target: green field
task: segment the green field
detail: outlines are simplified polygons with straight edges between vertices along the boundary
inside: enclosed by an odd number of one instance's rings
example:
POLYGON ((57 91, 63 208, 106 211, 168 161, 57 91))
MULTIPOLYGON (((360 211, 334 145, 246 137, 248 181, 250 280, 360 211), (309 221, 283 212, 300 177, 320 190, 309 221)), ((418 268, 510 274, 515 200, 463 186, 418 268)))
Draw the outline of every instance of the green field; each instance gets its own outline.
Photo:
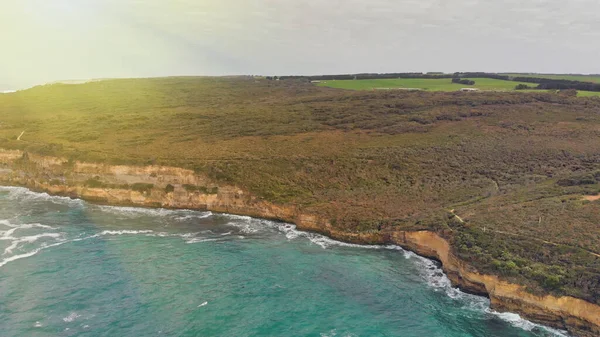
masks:
POLYGON ((577 81, 585 82, 589 82, 600 83, 600 76, 594 75, 559 75, 537 74, 512 74, 508 73, 500 75, 507 75, 513 77, 534 77, 538 78, 559 79, 577 81))
POLYGON ((600 97, 600 92, 581 91, 578 91, 578 96, 583 97, 600 97))
MULTIPOLYGON (((512 90, 521 82, 515 82, 484 78, 470 79, 475 81, 475 85, 471 86, 462 84, 451 83, 451 79, 385 79, 363 80, 341 80, 323 81, 317 85, 335 88, 355 90, 370 90, 380 88, 417 88, 429 91, 456 91, 462 88, 476 88, 482 90, 499 90, 501 91, 512 90)), ((532 85, 527 83, 524 84, 532 85)))
MULTIPOLYGON (((457 91, 463 88, 476 88, 481 90, 494 91, 511 91, 519 84, 523 84, 534 87, 538 84, 532 83, 516 82, 485 78, 466 78, 475 81, 475 85, 471 86, 462 84, 451 83, 451 79, 380 79, 358 80, 329 80, 318 83, 319 86, 351 90, 369 90, 389 88, 391 89, 398 88, 410 88, 421 89, 427 91, 457 91)), ((600 92, 587 92, 579 91, 579 96, 585 97, 596 96, 600 96, 600 92)))

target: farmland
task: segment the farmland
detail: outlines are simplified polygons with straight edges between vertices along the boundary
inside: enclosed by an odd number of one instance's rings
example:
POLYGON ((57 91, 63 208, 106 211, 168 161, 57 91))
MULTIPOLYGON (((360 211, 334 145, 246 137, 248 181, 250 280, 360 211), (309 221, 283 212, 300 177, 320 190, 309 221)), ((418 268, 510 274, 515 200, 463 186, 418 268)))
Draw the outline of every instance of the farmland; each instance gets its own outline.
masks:
MULTIPOLYGON (((524 84, 534 88, 536 84, 485 78, 466 78, 466 79, 475 81, 475 85, 471 86, 462 84, 452 83, 450 79, 424 79, 400 78, 398 79, 379 79, 357 80, 333 80, 323 81, 317 85, 325 87, 352 90, 396 89, 420 89, 426 91, 457 91, 463 88, 474 88, 487 91, 514 91, 517 84, 524 84)), ((600 92, 595 92, 579 91, 578 95, 583 97, 600 96, 600 92)), ((536 91, 534 89, 525 91, 536 91)))
POLYGON ((600 75, 571 75, 567 74, 563 75, 557 74, 514 74, 507 73, 502 75, 506 75, 514 77, 534 77, 539 78, 558 79, 575 81, 588 82, 600 83, 600 75))
POLYGON ((476 78, 471 80, 475 81, 475 85, 471 86, 462 84, 452 83, 450 79, 385 79, 363 80, 345 80, 325 81, 318 84, 321 86, 344 89, 359 90, 370 90, 380 88, 418 88, 427 91, 456 91, 466 87, 475 88, 482 90, 496 90, 501 91, 514 90, 515 86, 519 84, 519 82, 506 81, 486 78, 476 78))
MULTIPOLYGON (((339 90, 299 80, 272 81, 250 77, 228 78, 168 78, 111 80, 74 85, 49 85, 0 96, 0 147, 85 161, 123 164, 179 166, 204 173, 216 181, 236 185, 269 202, 301 207, 303 211, 329 219, 336 229, 354 234, 390 230, 432 230, 450 240, 456 254, 479 270, 528 287, 531 292, 575 296, 600 305, 600 201, 583 198, 600 194, 600 157, 598 146, 600 119, 600 100, 586 97, 577 98, 543 92, 483 92, 473 95, 457 92, 440 92, 451 86, 450 80, 428 80, 437 85, 423 84, 429 91, 375 90, 339 90)), ((515 87, 516 82, 474 79, 483 88, 515 87)), ((398 86, 417 87, 419 82, 407 80, 388 80, 398 86)), ((361 81, 329 81, 355 85, 361 81)))

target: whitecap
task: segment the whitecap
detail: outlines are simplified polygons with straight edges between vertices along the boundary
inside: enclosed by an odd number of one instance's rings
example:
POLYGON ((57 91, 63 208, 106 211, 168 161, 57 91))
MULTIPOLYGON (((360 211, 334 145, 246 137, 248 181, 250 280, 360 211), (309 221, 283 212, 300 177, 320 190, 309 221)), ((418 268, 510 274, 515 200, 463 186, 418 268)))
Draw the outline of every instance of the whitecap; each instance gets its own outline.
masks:
POLYGON ((2 267, 11 262, 21 259, 33 256, 45 249, 58 246, 68 242, 70 241, 63 241, 61 242, 60 242, 48 245, 44 244, 40 247, 29 252, 21 254, 11 256, 0 261, 0 267, 2 267))
POLYGON ((6 220, 0 220, 0 225, 3 225, 12 229, 5 231, 0 231, 0 236, 9 236, 13 234, 16 230, 25 229, 38 228, 56 230, 56 228, 50 226, 37 223, 27 224, 12 224, 10 221, 6 220))
POLYGON ((229 214, 223 213, 219 215, 230 219, 243 220, 258 220, 249 216, 245 216, 239 215, 229 214))
POLYGON ((210 217, 214 214, 213 213, 209 211, 205 212, 199 212, 191 211, 189 212, 199 213, 197 214, 191 214, 180 216, 175 217, 176 220, 181 221, 185 221, 195 219, 202 219, 210 217))
POLYGON ((170 215, 176 213, 176 211, 162 208, 153 208, 133 207, 111 206, 96 206, 101 210, 109 213, 118 215, 135 216, 143 215, 156 216, 160 217, 170 215))
POLYGON ((196 237, 198 234, 205 233, 212 233, 212 231, 207 231, 198 232, 190 233, 174 233, 162 232, 158 232, 148 231, 146 234, 146 231, 138 231, 135 233, 133 233, 137 231, 130 231, 132 233, 123 233, 126 234, 145 234, 145 236, 152 237, 179 237, 185 239, 196 237))
POLYGON ((280 232, 284 234, 288 240, 293 240, 299 238, 306 238, 312 243, 317 245, 325 249, 329 248, 333 246, 367 249, 394 249, 401 248, 397 246, 367 245, 363 245, 347 243, 335 240, 320 234, 297 230, 295 225, 269 221, 264 223, 269 226, 274 227, 280 232))
POLYGON ((108 206, 98 206, 96 207, 102 211, 107 212, 112 214, 121 215, 132 217, 143 216, 148 216, 161 217, 172 216, 174 220, 183 221, 193 219, 203 219, 212 216, 212 212, 209 211, 205 212, 183 209, 150 208, 138 207, 108 206))
POLYGON ((149 230, 105 230, 98 234, 103 236, 108 235, 117 235, 115 236, 125 235, 146 234, 152 233, 155 231, 149 230))
POLYGON ((71 312, 68 316, 64 317, 63 320, 65 322, 72 322, 76 320, 78 318, 82 316, 80 315, 75 312, 71 312))
POLYGON ((478 312, 483 312, 487 314, 492 315, 508 323, 513 326, 527 331, 531 331, 535 329, 543 330, 556 336, 564 337, 568 336, 567 332, 555 329, 526 320, 516 313, 505 312, 503 313, 497 312, 491 309, 489 300, 485 297, 469 294, 462 291, 458 287, 453 287, 451 282, 438 263, 432 260, 418 255, 409 251, 404 251, 404 256, 408 259, 412 259, 419 268, 419 272, 428 285, 437 291, 442 291, 450 298, 464 303, 463 309, 478 312))
POLYGON ((202 307, 207 305, 209 303, 206 301, 201 304, 197 306, 199 307, 202 307))
POLYGON ((188 244, 199 243, 205 242, 209 242, 218 241, 218 239, 214 238, 194 238, 184 241, 188 244))
POLYGON ((38 235, 21 237, 11 242, 11 245, 5 248, 3 255, 9 254, 22 243, 32 243, 36 241, 41 238, 47 238, 45 237, 56 239, 58 239, 62 237, 62 233, 43 233, 38 235))
MULTIPOLYGON (((465 303, 465 309, 487 313, 499 318, 518 328, 530 331, 534 329, 540 329, 550 333, 556 336, 564 337, 568 336, 567 332, 547 327, 527 320, 514 313, 500 313, 492 310, 488 299, 484 297, 465 293, 458 288, 453 286, 450 280, 443 271, 439 263, 427 258, 420 256, 397 245, 362 245, 346 243, 332 239, 323 235, 297 230, 295 225, 283 223, 269 222, 262 223, 274 227, 285 235, 288 240, 293 240, 299 238, 306 238, 312 243, 326 249, 333 247, 349 247, 365 249, 377 249, 396 250, 402 252, 405 258, 413 261, 418 267, 420 275, 425 281, 427 285, 437 291, 443 291, 449 298, 465 303)), ((335 336, 337 331, 333 330, 328 333, 321 333, 322 336, 335 336)))
POLYGON ((332 337, 337 336, 337 332, 336 329, 332 329, 334 330, 330 330, 329 332, 321 333, 320 334, 321 337, 332 337))
POLYGON ((31 191, 26 188, 20 187, 0 186, 0 191, 8 191, 8 200, 29 201, 49 201, 56 204, 64 204, 72 206, 82 206, 84 202, 80 199, 75 199, 67 197, 56 196, 52 196, 47 193, 40 193, 31 191))
POLYGON ((261 228, 258 228, 252 224, 248 223, 246 223, 230 222, 224 225, 229 226, 237 227, 241 233, 244 233, 249 234, 258 232, 261 228))
POLYGON ((9 220, 3 219, 5 220, 0 220, 0 225, 6 226, 7 227, 14 228, 15 226, 16 225, 12 225, 9 220))

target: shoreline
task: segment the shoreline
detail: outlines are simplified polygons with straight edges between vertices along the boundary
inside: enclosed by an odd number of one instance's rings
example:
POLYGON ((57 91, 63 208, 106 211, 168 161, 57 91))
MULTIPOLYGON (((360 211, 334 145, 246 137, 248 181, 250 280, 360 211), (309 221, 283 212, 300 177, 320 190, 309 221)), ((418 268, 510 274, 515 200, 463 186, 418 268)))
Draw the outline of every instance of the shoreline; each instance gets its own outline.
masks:
MULTIPOLYGON (((510 312, 499 312, 492 309, 489 301, 489 297, 483 294, 477 294, 469 292, 459 288, 455 288, 445 271, 443 269, 443 265, 441 261, 435 258, 429 258, 418 254, 410 250, 405 249, 398 245, 378 245, 358 244, 343 242, 319 233, 298 229, 296 225, 278 220, 263 219, 284 226, 286 230, 278 229, 281 234, 286 235, 289 231, 294 232, 296 238, 300 236, 314 244, 319 246, 324 249, 334 246, 358 249, 368 249, 397 251, 399 253, 403 253, 405 258, 416 258, 427 266, 435 265, 436 271, 442 272, 442 284, 432 285, 429 280, 425 279, 423 281, 433 288, 443 291, 449 297, 453 299, 463 298, 464 295, 473 296, 487 300, 488 304, 483 311, 488 314, 491 314, 511 325, 529 331, 525 326, 533 327, 545 330, 557 336, 566 336, 567 331, 557 329, 530 321, 516 313, 510 312), (459 296, 454 292, 459 291, 459 296)), ((258 220, 264 220, 261 218, 218 212, 191 209, 169 208, 162 208, 138 206, 132 206, 112 205, 96 203, 77 198, 66 197, 48 194, 49 193, 35 191, 23 186, 14 186, 0 185, 0 191, 25 190, 25 194, 33 194, 43 196, 48 199, 55 198, 60 198, 66 203, 73 201, 78 201, 77 205, 81 205, 88 204, 93 206, 106 207, 117 209, 125 208, 139 210, 143 213, 155 211, 169 211, 196 212, 200 213, 207 212, 217 215, 221 215, 237 217, 246 217, 258 220)), ((146 234, 154 231, 144 229, 130 234, 146 234)), ((155 216, 159 216, 158 214, 150 213, 155 216)), ((274 228, 267 225, 265 225, 269 228, 274 228)), ((125 233, 129 230, 123 230, 125 233)))
POLYGON ((198 210, 247 216, 295 224, 298 230, 317 233, 338 241, 356 244, 379 245, 397 245, 421 256, 439 261, 452 284, 465 292, 485 296, 490 299, 490 308, 500 312, 514 312, 531 321, 555 328, 564 329, 577 336, 600 336, 600 306, 574 297, 537 296, 527 292, 523 286, 506 282, 496 276, 479 274, 474 268, 454 255, 450 243, 436 233, 428 231, 404 231, 394 230, 382 232, 364 233, 343 232, 334 228, 328 220, 311 214, 306 214, 296 205, 276 205, 258 198, 236 186, 218 185, 205 176, 201 176, 190 170, 175 167, 110 165, 78 162, 70 163, 65 159, 39 156, 32 154, 25 155, 20 151, 0 151, 0 163, 5 165, 0 171, 0 184, 27 188, 32 191, 79 199, 96 204, 116 206, 198 210), (125 184, 141 184, 145 189, 124 188, 125 184), (18 160, 27 157, 27 166, 19 167, 18 160), (91 179, 97 181, 97 187, 85 185, 91 179), (186 185, 199 187, 194 190, 187 190, 186 185), (206 192, 215 188, 218 192, 206 192))

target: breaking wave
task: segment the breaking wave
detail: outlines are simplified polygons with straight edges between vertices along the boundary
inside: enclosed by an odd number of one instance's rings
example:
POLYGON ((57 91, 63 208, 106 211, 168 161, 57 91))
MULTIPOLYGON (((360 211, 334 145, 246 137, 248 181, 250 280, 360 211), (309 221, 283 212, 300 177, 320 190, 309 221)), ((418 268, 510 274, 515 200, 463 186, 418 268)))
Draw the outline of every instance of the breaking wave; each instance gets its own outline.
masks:
MULTIPOLYGON (((8 220, 0 220, 0 245, 2 253, 0 263, 0 267, 17 260, 33 256, 46 249, 73 242, 108 236, 141 235, 151 237, 179 237, 189 244, 227 240, 242 239, 246 237, 240 233, 253 235, 268 232, 284 235, 289 240, 303 239, 324 249, 340 247, 362 249, 381 249, 398 251, 416 265, 420 277, 435 291, 442 292, 467 310, 506 321, 513 326, 528 331, 538 331, 556 336, 568 336, 566 332, 550 328, 527 320, 514 313, 501 313, 491 310, 488 298, 468 294, 454 287, 437 262, 420 256, 395 245, 360 245, 341 242, 319 234, 297 230, 295 225, 251 217, 189 210, 175 210, 132 207, 92 206, 105 212, 128 217, 150 216, 155 217, 166 217, 179 221, 183 221, 213 217, 227 219, 226 226, 238 229, 224 233, 215 233, 209 230, 189 233, 174 233, 144 229, 132 229, 104 230, 92 235, 68 239, 66 233, 60 232, 58 228, 37 223, 25 224, 15 224, 8 220), (8 241, 6 247, 1 244, 8 241)), ((0 187, 0 191, 8 192, 8 199, 16 200, 43 201, 79 207, 85 205, 82 200, 51 196, 45 193, 36 193, 20 187, 0 187)), ((65 319, 72 318, 68 315, 65 319)))
POLYGON ((83 206, 84 204, 83 200, 79 199, 74 199, 67 197, 56 196, 52 196, 46 193, 41 193, 30 191, 29 189, 21 187, 14 187, 0 186, 0 191, 8 192, 7 198, 10 200, 28 201, 35 202, 45 202, 49 201, 55 204, 66 205, 73 207, 76 206, 83 206))
POLYGON ((466 293, 453 286, 450 280, 443 271, 440 264, 433 260, 418 255, 410 251, 405 250, 399 246, 395 245, 360 245, 347 243, 335 240, 320 234, 297 230, 295 225, 265 220, 249 218, 243 218, 251 221, 247 224, 231 224, 237 227, 240 227, 247 231, 255 232, 259 230, 258 226, 265 226, 262 228, 274 228, 286 236, 287 240, 294 240, 300 238, 308 239, 311 243, 326 249, 334 247, 347 247, 363 249, 376 249, 395 250, 403 253, 404 257, 412 261, 417 267, 421 277, 428 285, 436 291, 442 291, 450 298, 463 304, 464 309, 492 316, 507 322, 513 326, 528 331, 541 331, 554 336, 568 337, 567 332, 547 327, 527 320, 514 313, 503 313, 497 312, 491 309, 489 300, 484 297, 466 293))
POLYGON ((26 224, 14 224, 8 220, 0 220, 0 229, 10 228, 6 230, 0 230, 0 244, 3 248, 2 256, 3 258, 0 262, 1 267, 13 261, 32 256, 38 253, 39 251, 65 243, 64 233, 58 232, 43 232, 39 234, 39 229, 46 230, 57 230, 56 228, 38 223, 26 224), (32 250, 26 251, 26 248, 32 249, 29 247, 39 241, 40 245, 32 250), (27 233, 19 237, 18 233, 25 231, 27 233), (32 229, 38 232, 30 233, 32 229), (5 242, 9 242, 7 246, 5 242))
POLYGON ((184 221, 186 220, 207 218, 212 216, 212 212, 208 211, 204 212, 191 210, 177 210, 161 208, 126 207, 114 206, 96 206, 102 211, 117 215, 132 217, 144 216, 163 217, 172 217, 176 220, 184 221))

